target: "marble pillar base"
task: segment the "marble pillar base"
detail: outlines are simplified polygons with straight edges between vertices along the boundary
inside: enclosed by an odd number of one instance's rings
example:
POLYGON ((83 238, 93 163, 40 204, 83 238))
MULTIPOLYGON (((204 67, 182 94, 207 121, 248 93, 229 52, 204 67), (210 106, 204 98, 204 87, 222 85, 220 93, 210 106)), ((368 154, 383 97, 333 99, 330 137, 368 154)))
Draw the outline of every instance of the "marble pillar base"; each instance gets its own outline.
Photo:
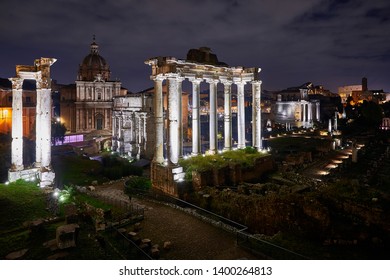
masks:
POLYGON ((20 179, 27 181, 31 181, 38 180, 40 181, 40 187, 44 187, 51 186, 54 184, 55 177, 55 173, 54 172, 49 170, 41 171, 40 168, 32 168, 30 169, 26 169, 18 171, 10 170, 8 172, 8 181, 10 182, 14 182, 20 179))
POLYGON ((37 168, 30 168, 32 169, 16 170, 9 170, 8 173, 8 180, 9 182, 13 182, 18 180, 20 179, 28 181, 32 181, 38 179, 39 177, 39 169, 37 168))
POLYGON ((40 183, 40 187, 45 187, 52 186, 54 183, 55 177, 55 173, 51 171, 43 171, 39 173, 40 183))

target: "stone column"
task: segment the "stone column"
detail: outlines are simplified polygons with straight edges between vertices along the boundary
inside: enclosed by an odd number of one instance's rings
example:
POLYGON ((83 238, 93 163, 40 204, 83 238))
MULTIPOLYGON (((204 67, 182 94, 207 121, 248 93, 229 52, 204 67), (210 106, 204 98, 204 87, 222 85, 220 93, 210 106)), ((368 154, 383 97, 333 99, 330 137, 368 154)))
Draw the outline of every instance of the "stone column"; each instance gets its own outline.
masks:
POLYGON ((51 169, 51 117, 52 107, 51 88, 42 88, 41 91, 41 134, 40 132, 41 137, 42 153, 41 166, 49 170, 51 169))
POLYGON ((335 112, 334 121, 334 130, 337 131, 338 129, 338 112, 335 112))
POLYGON ((312 122, 312 103, 308 103, 308 121, 311 122, 312 122))
POLYGON ((320 119, 320 102, 316 102, 316 119, 319 123, 320 119))
POLYGON ((237 123, 238 131, 238 143, 237 148, 241 149, 245 148, 245 107, 244 88, 245 82, 238 82, 237 85, 237 105, 238 109, 237 118, 238 125, 237 123))
POLYGON ((179 117, 178 121, 179 131, 179 141, 178 154, 179 158, 182 158, 183 156, 183 123, 182 110, 183 112, 182 103, 182 83, 183 79, 179 78, 178 77, 177 84, 178 103, 179 117))
POLYGON ((181 93, 179 93, 179 88, 178 83, 182 81, 175 75, 171 75, 168 79, 168 158, 169 164, 174 165, 178 164, 179 157, 179 153, 180 141, 183 141, 180 138, 180 134, 179 130, 180 130, 179 122, 181 122, 180 110, 179 108, 180 104, 179 100, 181 96, 181 93))
POLYGON ((212 154, 216 154, 218 149, 217 134, 218 129, 217 124, 217 87, 218 81, 216 80, 209 80, 210 89, 209 102, 209 153, 212 154))
POLYGON ((11 161, 11 171, 19 171, 24 169, 23 162, 23 110, 22 93, 22 89, 23 79, 15 78, 8 79, 12 82, 12 128, 11 161))
POLYGON ((261 136, 262 138, 261 116, 261 81, 253 81, 252 84, 252 94, 253 98, 252 113, 252 146, 256 148, 259 152, 262 148, 262 141, 261 136))
POLYGON ((224 86, 224 151, 231 150, 232 146, 232 123, 231 102, 231 86, 232 82, 226 81, 223 82, 224 86))
POLYGON ((200 85, 201 79, 193 79, 195 80, 191 80, 192 84, 192 154, 195 155, 199 155, 201 152, 201 140, 200 119, 200 85))
POLYGON ((162 86, 163 78, 158 76, 154 78, 154 92, 155 90, 154 96, 155 130, 155 145, 154 162, 162 164, 164 161, 163 151, 164 147, 163 138, 164 132, 163 107, 163 99, 162 86))
POLYGON ((111 146, 112 151, 116 151, 117 149, 117 129, 116 116, 116 112, 113 112, 112 117, 112 147, 111 146))
POLYGON ((42 89, 38 87, 38 81, 35 83, 37 84, 36 93, 37 94, 36 101, 36 125, 35 129, 36 133, 36 144, 35 149, 36 153, 35 158, 35 166, 37 167, 41 167, 42 165, 42 136, 40 132, 42 125, 41 121, 42 119, 42 104, 43 98, 42 89))
MULTIPOLYGON (((306 123, 307 122, 306 109, 306 102, 303 102, 303 122, 306 123)), ((305 123, 304 126, 305 128, 305 123)))

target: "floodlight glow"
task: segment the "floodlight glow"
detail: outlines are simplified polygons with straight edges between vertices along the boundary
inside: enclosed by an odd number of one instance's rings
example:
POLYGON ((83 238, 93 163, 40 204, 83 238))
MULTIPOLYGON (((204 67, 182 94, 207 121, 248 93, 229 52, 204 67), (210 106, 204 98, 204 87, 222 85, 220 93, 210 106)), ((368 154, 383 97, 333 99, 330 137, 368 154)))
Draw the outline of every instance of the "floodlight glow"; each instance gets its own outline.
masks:
POLYGON ((6 180, 5 185, 9 185, 9 183, 11 182, 7 181, 6 180))

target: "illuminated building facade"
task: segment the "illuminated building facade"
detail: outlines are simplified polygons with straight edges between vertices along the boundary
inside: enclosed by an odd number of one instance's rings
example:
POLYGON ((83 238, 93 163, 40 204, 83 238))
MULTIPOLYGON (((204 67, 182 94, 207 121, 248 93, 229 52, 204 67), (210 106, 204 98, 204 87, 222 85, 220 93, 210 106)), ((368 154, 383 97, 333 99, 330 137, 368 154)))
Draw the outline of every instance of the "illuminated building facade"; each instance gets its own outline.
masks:
POLYGON ((312 127, 314 121, 320 121, 320 104, 319 100, 311 99, 311 95, 319 94, 310 82, 309 82, 297 87, 288 88, 279 92, 275 93, 276 99, 274 103, 274 107, 272 110, 274 113, 274 122, 281 124, 286 125, 286 128, 295 127, 303 127, 308 128, 312 127))
POLYGON ((111 135, 112 129, 112 121, 113 97, 126 94, 126 90, 121 90, 121 81, 111 81, 111 72, 108 64, 104 58, 99 54, 99 47, 94 38, 90 46, 90 53, 83 60, 79 67, 77 79, 75 84, 63 87, 61 90, 61 95, 60 108, 62 121, 70 133, 89 133, 97 130, 99 135, 111 135))

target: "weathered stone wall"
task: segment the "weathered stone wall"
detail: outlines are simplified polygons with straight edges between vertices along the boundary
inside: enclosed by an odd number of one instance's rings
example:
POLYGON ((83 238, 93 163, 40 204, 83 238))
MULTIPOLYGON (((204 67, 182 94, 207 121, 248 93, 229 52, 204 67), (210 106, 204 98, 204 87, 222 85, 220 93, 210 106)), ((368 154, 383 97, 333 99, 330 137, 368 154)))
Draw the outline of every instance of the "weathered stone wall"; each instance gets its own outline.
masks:
POLYGON ((232 163, 228 166, 200 172, 198 171, 192 171, 192 184, 194 189, 198 190, 206 186, 235 186, 240 183, 245 182, 252 182, 260 179, 263 174, 274 169, 275 165, 273 160, 271 156, 268 156, 257 159, 253 167, 249 167, 243 168, 240 165, 232 163))
POLYGON ((190 191, 191 187, 184 181, 180 181, 174 180, 174 174, 172 170, 173 168, 169 166, 164 166, 154 162, 151 162, 151 177, 152 187, 172 196, 182 198, 186 193, 190 191))

